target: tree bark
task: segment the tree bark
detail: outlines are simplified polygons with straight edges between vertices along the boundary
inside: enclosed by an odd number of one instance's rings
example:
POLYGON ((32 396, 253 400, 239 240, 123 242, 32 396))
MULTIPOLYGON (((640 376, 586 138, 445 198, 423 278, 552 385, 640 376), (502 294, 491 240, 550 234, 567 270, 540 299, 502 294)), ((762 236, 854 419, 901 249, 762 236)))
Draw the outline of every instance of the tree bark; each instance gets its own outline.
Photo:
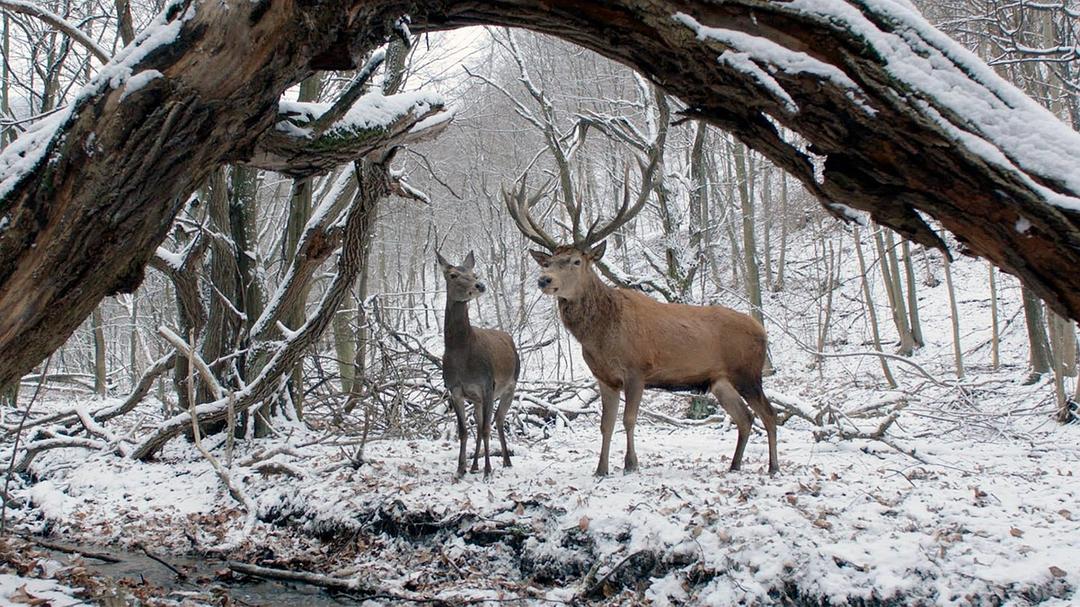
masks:
MULTIPOLYGON (((1050 118, 975 61, 950 49, 920 17, 889 4, 843 4, 848 12, 824 14, 797 3, 751 0, 707 4, 673 0, 419 2, 415 0, 343 0, 241 3, 176 0, 168 5, 155 36, 142 43, 159 47, 120 58, 134 74, 154 69, 161 74, 136 90, 109 85, 116 71, 97 77, 57 121, 56 133, 37 132, 39 151, 11 170, 19 145, 4 150, 0 212, 6 228, 0 235, 0 386, 20 376, 62 343, 105 295, 132 291, 187 195, 220 164, 264 158, 258 144, 279 120, 276 101, 287 88, 319 70, 352 69, 366 52, 387 38, 399 17, 408 12, 413 33, 482 24, 522 27, 559 36, 638 69, 687 105, 686 112, 727 130, 797 178, 841 217, 848 207, 869 211, 876 221, 921 244, 945 248, 943 242, 916 212, 928 214, 958 236, 966 252, 982 255, 1013 274, 1055 309, 1080 320, 1080 190, 1067 170, 1043 165, 1000 138, 1002 120, 1021 132, 1050 118), (923 84, 945 78, 955 85, 949 99, 938 98, 923 84), (931 70, 923 80, 905 78, 896 61, 931 70), (844 77, 823 78, 819 69, 799 69, 808 58, 844 77), (757 70, 717 57, 745 52, 757 70), (983 114, 966 109, 965 99, 994 110, 983 114), (785 141, 777 124, 799 135, 799 143, 785 141), (801 150, 805 144, 823 160, 816 166, 801 150), (774 50, 798 61, 776 64, 774 50)), ((1080 158, 1080 135, 1054 132, 1055 156, 1080 158)), ((304 170, 325 170, 305 148, 304 170)), ((376 147, 394 143, 379 134, 376 147)))

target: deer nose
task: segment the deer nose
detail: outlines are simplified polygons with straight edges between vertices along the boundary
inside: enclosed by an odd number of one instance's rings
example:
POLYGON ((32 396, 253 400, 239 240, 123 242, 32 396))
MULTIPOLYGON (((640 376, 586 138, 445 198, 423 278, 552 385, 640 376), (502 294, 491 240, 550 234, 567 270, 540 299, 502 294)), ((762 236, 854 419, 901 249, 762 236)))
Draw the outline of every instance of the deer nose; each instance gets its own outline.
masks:
POLYGON ((484 293, 486 290, 486 286, 482 283, 478 282, 477 284, 476 282, 476 288, 480 293, 484 293))
POLYGON ((538 280, 538 286, 542 289, 548 287, 552 281, 550 277, 545 276, 541 276, 538 280))

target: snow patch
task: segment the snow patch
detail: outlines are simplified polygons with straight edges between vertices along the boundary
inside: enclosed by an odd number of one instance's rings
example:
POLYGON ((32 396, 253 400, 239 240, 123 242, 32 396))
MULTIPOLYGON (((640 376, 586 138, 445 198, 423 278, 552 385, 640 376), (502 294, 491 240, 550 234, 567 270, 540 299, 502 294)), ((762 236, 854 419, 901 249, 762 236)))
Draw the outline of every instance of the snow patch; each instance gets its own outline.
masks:
POLYGON ((119 100, 122 102, 126 97, 136 92, 144 87, 150 82, 155 79, 164 77, 162 73, 156 70, 151 69, 141 71, 128 79, 119 100))

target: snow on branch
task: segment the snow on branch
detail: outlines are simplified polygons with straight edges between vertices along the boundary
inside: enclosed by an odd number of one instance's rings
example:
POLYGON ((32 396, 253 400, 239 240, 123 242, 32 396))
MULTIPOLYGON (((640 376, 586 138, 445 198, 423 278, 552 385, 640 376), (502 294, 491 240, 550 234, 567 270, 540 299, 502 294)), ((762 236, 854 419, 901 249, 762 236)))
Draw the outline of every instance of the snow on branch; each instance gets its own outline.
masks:
POLYGON ((403 145, 431 139, 443 131, 453 117, 453 111, 446 108, 443 99, 437 93, 411 92, 385 96, 377 90, 359 97, 345 109, 340 101, 334 105, 285 101, 279 102, 279 120, 276 126, 262 135, 251 158, 243 159, 244 163, 254 167, 279 172, 296 178, 327 172, 335 167, 403 145))
POLYGON ((61 16, 50 11, 38 3, 19 0, 0 0, 0 8, 10 12, 29 15, 47 23, 68 36, 82 45, 102 63, 108 63, 110 59, 109 53, 75 25, 71 23, 61 16))
MULTIPOLYGON (((127 85, 139 63, 152 52, 175 42, 184 23, 194 17, 195 9, 190 5, 178 15, 174 9, 182 8, 188 0, 170 0, 148 28, 142 31, 134 41, 111 58, 102 51, 106 65, 79 91, 74 100, 61 110, 40 121, 0 152, 0 200, 4 199, 32 174, 50 153, 80 105, 109 88, 118 89, 127 85)), ((37 15, 44 20, 44 11, 35 3, 18 0, 2 0, 1 8, 37 15)), ((161 74, 157 72, 136 79, 131 89, 125 89, 121 96, 126 97, 161 74)), ((4 220, 0 218, 0 230, 4 227, 4 220)))

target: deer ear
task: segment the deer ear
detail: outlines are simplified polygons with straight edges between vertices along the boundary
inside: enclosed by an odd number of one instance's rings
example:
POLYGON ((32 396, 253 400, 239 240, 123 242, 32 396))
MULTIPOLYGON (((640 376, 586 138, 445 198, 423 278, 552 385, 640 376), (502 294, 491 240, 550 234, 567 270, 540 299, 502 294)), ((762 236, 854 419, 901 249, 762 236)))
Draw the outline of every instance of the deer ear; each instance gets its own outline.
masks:
POLYGON ((551 255, 537 250, 530 250, 529 252, 532 257, 539 265, 543 266, 549 262, 551 255))
POLYGON ((600 243, 593 248, 588 252, 588 256, 592 261, 596 261, 602 258, 606 250, 606 240, 600 243))
POLYGON ((466 257, 463 263, 463 267, 468 270, 472 270, 475 265, 475 259, 474 254, 471 250, 466 257))
POLYGON ((435 253, 437 261, 443 271, 445 271, 452 265, 448 263, 441 255, 437 250, 435 253))

